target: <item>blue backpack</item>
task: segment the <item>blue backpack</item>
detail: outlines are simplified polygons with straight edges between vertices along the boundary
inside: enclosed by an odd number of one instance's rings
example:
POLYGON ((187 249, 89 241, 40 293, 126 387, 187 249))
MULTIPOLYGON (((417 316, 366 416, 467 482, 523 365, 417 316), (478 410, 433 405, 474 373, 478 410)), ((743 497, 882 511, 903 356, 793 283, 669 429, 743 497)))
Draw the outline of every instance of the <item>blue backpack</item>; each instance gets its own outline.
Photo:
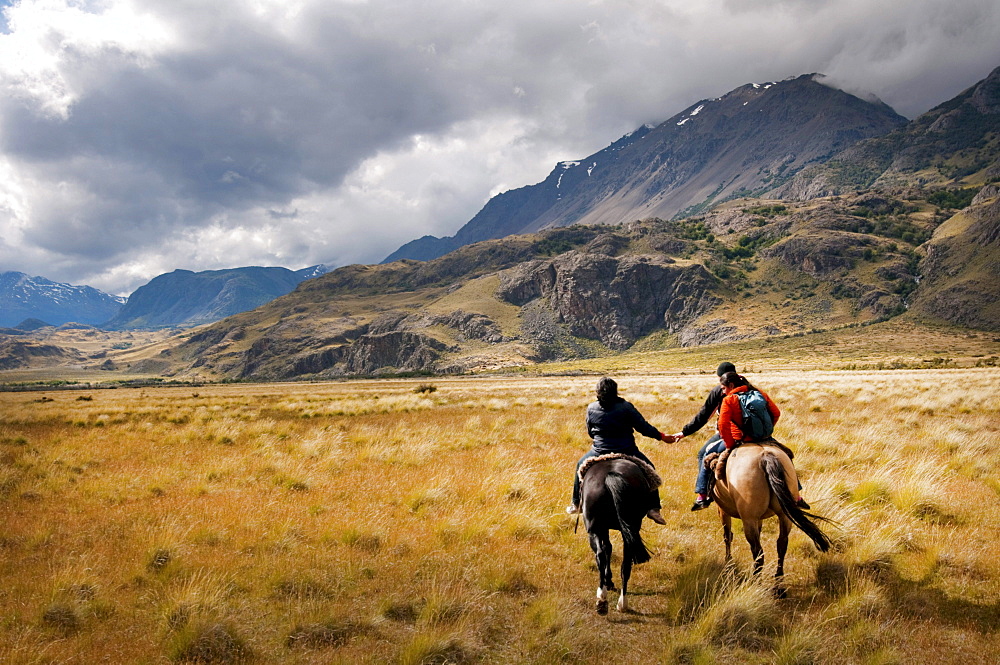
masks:
POLYGON ((767 401, 758 390, 749 390, 737 394, 740 405, 743 420, 742 429, 744 436, 755 441, 760 441, 771 436, 774 427, 771 415, 768 409, 767 401))

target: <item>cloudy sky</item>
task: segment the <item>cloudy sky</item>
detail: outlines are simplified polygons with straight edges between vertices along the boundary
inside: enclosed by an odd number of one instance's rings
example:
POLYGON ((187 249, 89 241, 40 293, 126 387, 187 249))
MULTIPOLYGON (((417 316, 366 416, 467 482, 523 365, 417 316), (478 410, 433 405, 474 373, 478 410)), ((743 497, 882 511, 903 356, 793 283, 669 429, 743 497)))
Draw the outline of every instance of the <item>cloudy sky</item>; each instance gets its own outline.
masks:
POLYGON ((0 0, 0 267, 125 295, 162 272, 258 265, 304 266, 379 261, 403 243, 425 234, 452 235, 496 193, 542 180, 557 161, 586 156, 642 124, 663 121, 700 99, 718 96, 742 84, 822 71, 847 91, 876 95, 910 118, 976 83, 1000 64, 1000 3, 990 0, 488 0, 0 0))

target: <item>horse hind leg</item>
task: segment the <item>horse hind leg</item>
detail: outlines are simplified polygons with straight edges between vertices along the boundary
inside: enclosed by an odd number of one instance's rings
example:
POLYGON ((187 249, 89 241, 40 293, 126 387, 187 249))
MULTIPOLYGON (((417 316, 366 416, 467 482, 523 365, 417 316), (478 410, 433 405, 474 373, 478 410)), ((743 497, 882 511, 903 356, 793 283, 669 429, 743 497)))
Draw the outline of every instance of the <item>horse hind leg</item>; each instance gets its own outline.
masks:
POLYGON ((611 560, 612 548, 609 534, 605 530, 602 534, 590 533, 589 538, 591 547, 594 552, 600 579, 596 595, 596 613, 603 615, 608 613, 607 591, 614 589, 611 573, 611 560))
POLYGON ((731 552, 733 536, 732 527, 732 518, 727 514, 720 511, 723 529, 723 533, 725 548, 725 559, 727 563, 732 562, 732 556, 731 552))
POLYGON ((777 540, 777 564, 775 576, 775 586, 774 593, 777 598, 785 598, 787 594, 783 584, 784 566, 784 561, 787 551, 789 535, 792 525, 791 520, 782 513, 779 513, 779 532, 777 540))
POLYGON ((633 564, 631 548, 627 545, 624 545, 623 552, 621 570, 621 580, 622 582, 620 595, 616 607, 619 612, 628 612, 629 610, 627 597, 626 596, 627 588, 633 564))
POLYGON ((757 519, 743 519, 743 526, 744 534, 749 545, 754 560, 753 565, 753 575, 759 574, 762 569, 764 561, 764 557, 763 548, 761 544, 761 520, 757 519))

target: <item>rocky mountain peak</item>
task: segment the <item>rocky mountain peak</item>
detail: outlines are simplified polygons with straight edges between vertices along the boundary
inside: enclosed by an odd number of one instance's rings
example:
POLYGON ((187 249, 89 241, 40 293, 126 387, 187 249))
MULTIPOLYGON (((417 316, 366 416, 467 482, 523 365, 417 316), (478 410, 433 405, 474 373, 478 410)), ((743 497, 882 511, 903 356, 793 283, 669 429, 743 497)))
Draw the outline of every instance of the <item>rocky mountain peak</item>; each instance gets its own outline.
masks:
POLYGON ((408 258, 426 261, 476 241, 576 224, 617 224, 648 217, 668 218, 695 213, 729 199, 760 194, 782 184, 808 164, 822 161, 862 139, 883 134, 907 122, 883 103, 867 101, 816 81, 817 75, 809 74, 782 81, 746 84, 718 98, 701 100, 654 128, 641 127, 598 152, 584 158, 560 162, 543 182, 500 194, 489 201, 478 214, 450 238, 423 237, 398 249, 385 262, 408 258))
POLYGON ((983 114, 1000 114, 1000 66, 992 71, 990 75, 976 86, 970 100, 971 105, 983 114))

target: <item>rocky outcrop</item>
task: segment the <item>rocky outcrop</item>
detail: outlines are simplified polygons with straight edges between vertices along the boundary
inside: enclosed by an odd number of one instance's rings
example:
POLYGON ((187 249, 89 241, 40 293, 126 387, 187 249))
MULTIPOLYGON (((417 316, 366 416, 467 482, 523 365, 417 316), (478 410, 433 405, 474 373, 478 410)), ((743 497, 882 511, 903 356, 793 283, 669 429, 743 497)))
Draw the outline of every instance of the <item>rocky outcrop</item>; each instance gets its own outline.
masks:
POLYGON ((760 256, 765 259, 776 258, 790 268, 801 271, 814 277, 824 277, 836 272, 843 272, 853 267, 858 251, 856 239, 845 234, 828 234, 823 235, 805 234, 790 237, 760 252, 760 256))
POLYGON ((447 314, 433 314, 425 312, 413 314, 395 310, 379 316, 369 327, 368 332, 372 334, 385 334, 390 332, 417 331, 434 326, 444 326, 455 331, 460 341, 469 341, 476 340, 493 344, 509 341, 503 335, 498 325, 485 314, 456 310, 447 314))
POLYGON ((516 305, 524 305, 535 299, 542 299, 555 314, 557 322, 566 325, 571 334, 585 338, 599 340, 608 347, 619 350, 629 347, 640 337, 662 327, 671 332, 678 331, 719 302, 710 292, 716 284, 715 278, 701 265, 678 267, 671 260, 656 256, 628 256, 617 258, 601 254, 587 254, 573 251, 548 261, 533 261, 502 273, 496 297, 516 305))
POLYGON ((346 343, 321 349, 302 350, 302 341, 263 336, 243 356, 242 378, 269 379, 285 379, 308 375, 340 376, 365 375, 398 371, 419 371, 432 369, 442 353, 449 349, 447 345, 429 336, 405 331, 394 331, 374 334, 366 334, 346 343))
POLYGON ((714 319, 700 326, 691 326, 682 331, 678 336, 678 340, 681 346, 688 347, 729 341, 740 338, 737 327, 730 324, 724 319, 714 319))
POLYGON ((465 312, 461 310, 457 310, 448 315, 434 317, 434 323, 452 328, 458 331, 464 340, 477 340, 493 344, 502 343, 505 339, 498 325, 490 318, 482 314, 465 312))
POLYGON ((441 352, 447 349, 447 345, 429 336, 406 332, 392 332, 379 335, 363 335, 350 346, 345 359, 343 370, 345 374, 370 374, 380 370, 418 371, 430 368, 439 357, 441 352))

